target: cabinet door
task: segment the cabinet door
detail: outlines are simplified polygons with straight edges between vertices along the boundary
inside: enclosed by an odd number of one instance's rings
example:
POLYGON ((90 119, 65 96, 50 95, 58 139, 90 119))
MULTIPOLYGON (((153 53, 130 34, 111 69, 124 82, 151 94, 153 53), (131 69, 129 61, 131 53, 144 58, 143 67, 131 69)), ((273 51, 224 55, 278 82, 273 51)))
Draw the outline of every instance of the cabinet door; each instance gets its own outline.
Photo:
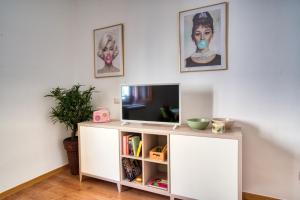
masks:
POLYGON ((84 173, 107 179, 118 181, 120 180, 119 149, 119 131, 116 129, 96 128, 92 127, 86 127, 80 126, 80 172, 84 173))
POLYGON ((196 199, 211 200, 236 200, 239 198, 238 191, 238 141, 229 139, 211 138, 191 136, 175 135, 170 135, 170 145, 171 193, 175 195, 196 199))

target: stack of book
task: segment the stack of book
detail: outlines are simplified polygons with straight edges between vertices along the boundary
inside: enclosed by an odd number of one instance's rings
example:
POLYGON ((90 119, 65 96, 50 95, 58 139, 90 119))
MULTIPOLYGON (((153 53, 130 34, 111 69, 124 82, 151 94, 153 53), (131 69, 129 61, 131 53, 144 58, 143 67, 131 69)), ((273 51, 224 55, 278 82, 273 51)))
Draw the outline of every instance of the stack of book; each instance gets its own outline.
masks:
POLYGON ((148 183, 148 186, 155 188, 161 189, 163 190, 167 190, 168 188, 168 180, 165 178, 155 178, 151 179, 148 183))
POLYGON ((141 137, 136 135, 124 135, 122 139, 123 141, 123 147, 122 145, 123 151, 123 155, 129 155, 139 157, 141 155, 142 143, 141 137))

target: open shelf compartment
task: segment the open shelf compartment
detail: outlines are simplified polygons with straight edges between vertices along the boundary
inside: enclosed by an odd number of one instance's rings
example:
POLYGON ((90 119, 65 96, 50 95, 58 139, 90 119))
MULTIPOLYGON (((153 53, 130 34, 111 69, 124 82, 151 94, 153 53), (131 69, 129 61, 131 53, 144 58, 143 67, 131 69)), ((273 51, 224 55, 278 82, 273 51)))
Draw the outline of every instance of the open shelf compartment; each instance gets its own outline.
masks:
POLYGON ((141 133, 131 132, 121 132, 121 153, 122 151, 121 157, 124 157, 129 158, 142 160, 142 155, 143 153, 142 148, 142 144, 140 144, 140 141, 143 141, 143 136, 141 133), (137 157, 137 153, 139 154, 137 157))
POLYGON ((169 184, 168 169, 168 165, 161 164, 145 161, 144 164, 144 177, 143 184, 148 187, 153 189, 154 190, 160 190, 169 191, 169 184), (151 183, 159 179, 160 179, 160 181, 156 181, 156 183, 156 184, 151 185, 151 183), (157 182, 158 182, 160 183, 157 184, 157 182))
POLYGON ((142 185, 143 183, 143 163, 141 160, 126 158, 123 157, 121 160, 122 164, 122 168, 121 172, 122 182, 128 183, 129 184, 133 184, 142 185), (138 181, 137 177, 139 177, 141 181, 138 181), (127 170, 125 169, 126 167, 127 169, 127 170))
POLYGON ((162 164, 166 164, 168 163, 168 159, 167 157, 168 153, 166 152, 164 156, 164 159, 162 156, 158 156, 163 154, 162 153, 158 153, 156 157, 155 155, 155 160, 152 154, 152 157, 150 157, 150 151, 155 147, 159 147, 164 148, 162 147, 166 146, 166 151, 168 151, 168 136, 166 135, 148 134, 143 134, 143 138, 144 142, 143 141, 144 149, 144 160, 146 161, 158 163, 162 164))

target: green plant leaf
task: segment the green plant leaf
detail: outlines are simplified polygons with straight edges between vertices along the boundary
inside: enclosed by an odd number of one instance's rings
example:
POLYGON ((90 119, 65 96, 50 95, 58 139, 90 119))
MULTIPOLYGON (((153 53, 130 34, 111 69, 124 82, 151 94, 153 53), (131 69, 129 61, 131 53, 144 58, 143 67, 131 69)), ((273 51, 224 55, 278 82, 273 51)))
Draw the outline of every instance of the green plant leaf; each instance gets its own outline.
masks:
POLYGON ((54 99, 56 104, 55 106, 51 108, 50 113, 50 117, 55 125, 56 121, 62 123, 66 126, 66 129, 72 129, 72 138, 75 137, 76 131, 77 133, 78 128, 77 124, 80 122, 90 120, 92 117, 92 111, 93 113, 92 107, 93 107, 91 102, 92 98, 92 95, 95 91, 95 87, 90 86, 87 90, 80 91, 82 85, 78 84, 68 89, 58 87, 51 90, 49 94, 45 95, 45 97, 50 97, 54 99))

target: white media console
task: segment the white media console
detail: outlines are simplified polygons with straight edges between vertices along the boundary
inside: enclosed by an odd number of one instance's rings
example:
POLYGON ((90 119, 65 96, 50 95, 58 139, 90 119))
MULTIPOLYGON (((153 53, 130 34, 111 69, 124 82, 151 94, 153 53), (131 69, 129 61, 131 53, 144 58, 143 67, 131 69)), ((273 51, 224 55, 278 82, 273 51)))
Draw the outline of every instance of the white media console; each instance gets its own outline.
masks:
POLYGON ((173 130, 171 126, 161 125, 130 124, 122 125, 120 121, 114 121, 107 123, 99 123, 87 122, 79 123, 79 146, 80 168, 80 181, 82 181, 82 176, 88 176, 116 183, 118 187, 118 192, 122 191, 122 186, 135 188, 168 196, 172 199, 178 198, 183 199, 226 200, 242 200, 242 136, 241 129, 236 127, 229 131, 223 134, 213 134, 210 129, 200 131, 195 131, 184 125, 173 130), (143 142, 141 155, 138 157, 126 155, 122 152, 122 137, 129 134, 139 135, 143 142), (128 158, 137 160, 141 163, 142 169, 142 183, 130 182, 125 175, 122 166, 122 158, 128 158), (151 160, 149 157, 149 152, 152 147, 156 145, 164 145, 167 144, 168 153, 166 161, 151 160), (155 188, 148 186, 148 180, 159 175, 166 177, 168 181, 168 186, 167 190, 155 188))

